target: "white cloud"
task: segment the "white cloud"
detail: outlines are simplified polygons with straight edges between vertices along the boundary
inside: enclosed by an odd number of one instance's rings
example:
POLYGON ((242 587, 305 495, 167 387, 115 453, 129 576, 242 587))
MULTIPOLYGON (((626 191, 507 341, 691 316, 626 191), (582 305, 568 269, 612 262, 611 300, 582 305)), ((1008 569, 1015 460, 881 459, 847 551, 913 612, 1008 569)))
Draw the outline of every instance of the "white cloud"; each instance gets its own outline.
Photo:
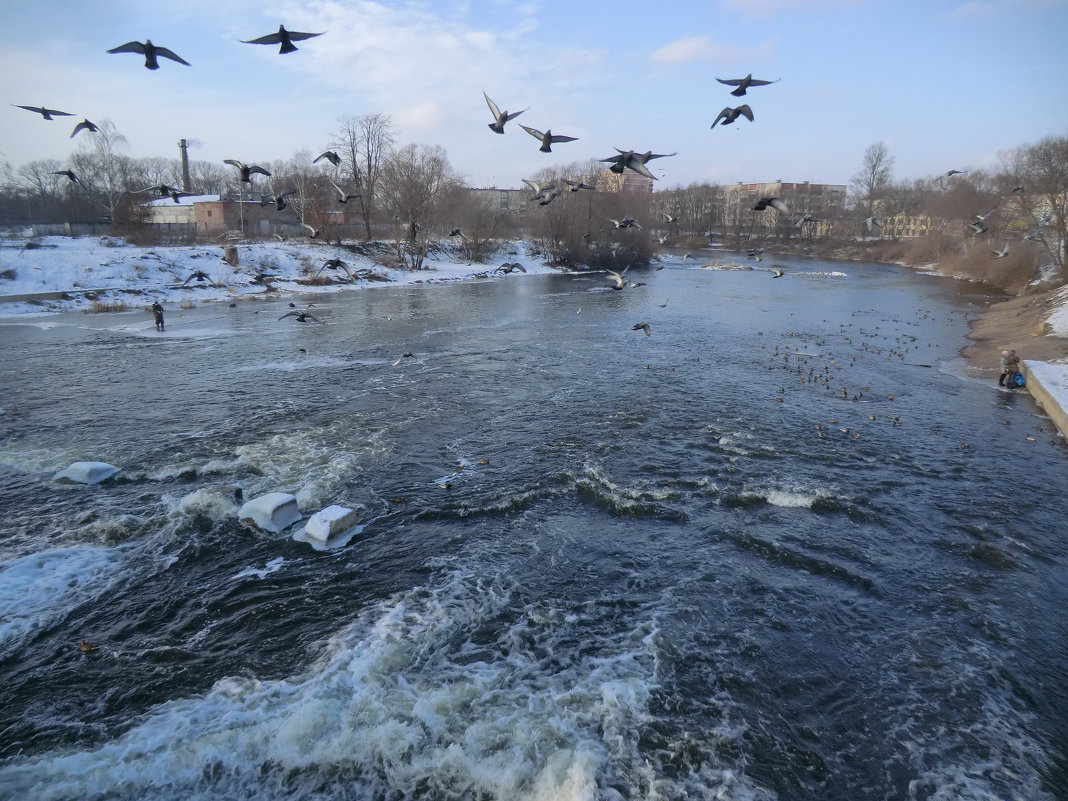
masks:
POLYGON ((772 48, 772 42, 768 40, 757 46, 748 48, 718 43, 703 35, 694 35, 679 38, 655 50, 650 57, 653 62, 667 64, 703 60, 710 61, 733 62, 766 57, 772 48))

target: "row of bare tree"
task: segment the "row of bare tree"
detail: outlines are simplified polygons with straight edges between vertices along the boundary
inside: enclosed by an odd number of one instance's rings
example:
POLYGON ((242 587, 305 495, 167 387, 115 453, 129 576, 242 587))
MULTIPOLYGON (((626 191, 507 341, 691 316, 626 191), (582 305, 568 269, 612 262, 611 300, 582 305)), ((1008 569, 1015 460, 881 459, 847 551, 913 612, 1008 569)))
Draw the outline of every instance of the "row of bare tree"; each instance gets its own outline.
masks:
MULTIPOLYGON (((1038 263, 1050 264, 1065 279, 1066 197, 1068 190, 1068 138, 1054 136, 1003 154, 998 168, 898 182, 893 177, 894 159, 881 141, 866 149, 862 167, 850 182, 849 203, 834 194, 810 194, 792 202, 791 213, 756 212, 736 188, 697 184, 649 193, 568 190, 564 179, 594 185, 605 165, 594 161, 545 168, 530 180, 562 190, 543 204, 518 193, 506 204, 493 192, 467 192, 442 147, 411 144, 399 146, 389 116, 377 113, 342 117, 326 148, 338 158, 328 160, 304 149, 286 160, 262 163, 272 176, 255 175, 252 184, 240 182, 238 172, 228 165, 194 160, 190 164, 191 193, 258 199, 296 190, 286 198, 298 220, 321 228, 343 207, 349 220, 359 219, 367 240, 387 229, 406 244, 399 257, 410 266, 420 267, 430 242, 460 228, 457 239, 473 260, 485 259, 498 239, 527 236, 541 242, 547 259, 562 266, 628 264, 648 258, 656 242, 694 246, 713 236, 727 243, 819 241, 828 246, 843 242, 922 235, 937 238, 947 249, 966 247, 970 236, 988 241, 1021 239, 1038 263), (991 211, 983 235, 969 234, 968 224, 991 211), (641 227, 619 228, 616 223, 629 216, 641 227), (798 225, 804 214, 818 219, 819 225, 798 225)), ((68 161, 35 161, 15 169, 0 164, 0 223, 105 220, 136 223, 148 188, 162 184, 183 188, 180 159, 128 157, 125 138, 105 119, 97 133, 84 137, 68 161), (62 171, 73 170, 79 182, 73 183, 62 171)))

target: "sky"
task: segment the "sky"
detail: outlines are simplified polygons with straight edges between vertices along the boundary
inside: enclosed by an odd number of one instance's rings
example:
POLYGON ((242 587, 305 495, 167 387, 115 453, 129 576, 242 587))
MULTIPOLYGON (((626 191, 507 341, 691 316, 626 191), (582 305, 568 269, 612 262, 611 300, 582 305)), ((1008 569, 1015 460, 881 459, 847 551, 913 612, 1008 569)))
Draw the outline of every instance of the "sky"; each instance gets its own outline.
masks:
POLYGON ((894 158, 895 180, 931 177, 951 169, 998 168, 1000 154, 1050 136, 1068 136, 1068 0, 661 0, 657 2, 570 0, 435 0, 183 0, 178 4, 133 0, 34 0, 7 9, 0 31, 0 160, 16 168, 38 158, 64 161, 83 144, 68 137, 77 121, 109 119, 128 140, 127 155, 178 158, 178 139, 189 139, 193 159, 258 163, 326 150, 345 115, 389 114, 400 142, 441 146, 468 186, 515 188, 543 167, 607 158, 618 148, 679 155, 650 162, 660 190, 696 183, 795 181, 844 184, 861 169, 866 147, 883 141, 894 158), (146 70, 141 55, 104 52, 127 42, 149 39, 178 53, 191 67, 162 59, 159 71, 146 70), (281 56, 277 47, 241 43, 277 30, 279 26, 324 35, 297 43, 299 51, 281 56), (778 82, 734 99, 716 79, 748 75, 778 82), (483 91, 507 111, 528 110, 498 135, 486 128, 491 119, 483 91), (517 124, 578 138, 546 153, 517 124), (709 128, 721 109, 748 101, 755 119, 709 128), (47 106, 77 115, 50 122, 12 105, 47 106))

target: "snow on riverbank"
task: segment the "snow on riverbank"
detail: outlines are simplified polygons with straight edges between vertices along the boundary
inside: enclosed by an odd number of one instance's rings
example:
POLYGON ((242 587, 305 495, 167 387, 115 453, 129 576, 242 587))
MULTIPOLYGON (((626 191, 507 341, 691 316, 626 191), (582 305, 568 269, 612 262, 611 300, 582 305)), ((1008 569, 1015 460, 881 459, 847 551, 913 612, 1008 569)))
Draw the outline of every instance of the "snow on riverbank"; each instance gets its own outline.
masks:
POLYGON ((555 272, 531 254, 531 248, 524 243, 506 245, 488 265, 468 262, 457 245, 448 244, 425 260, 425 269, 416 271, 385 267, 349 249, 312 241, 237 243, 240 264, 235 268, 223 261, 223 246, 209 245, 136 247, 114 237, 52 237, 37 239, 28 248, 24 237, 0 242, 0 299, 31 296, 23 300, 0 303, 0 316, 50 313, 72 310, 89 310, 95 301, 108 304, 123 302, 129 307, 148 306, 156 299, 165 304, 230 300, 269 292, 263 284, 254 281, 259 274, 271 275, 272 293, 316 294, 384 284, 381 279, 393 284, 427 283, 485 276, 506 260, 520 263, 530 273, 555 272), (344 269, 326 267, 320 277, 334 279, 330 284, 306 284, 330 259, 341 259, 350 273, 368 269, 378 277, 350 280, 344 269), (67 297, 56 297, 56 293, 72 293, 67 297))
MULTIPOLYGON (((240 264, 236 268, 223 261, 222 245, 157 246, 145 247, 129 245, 115 237, 51 237, 31 241, 23 237, 0 240, 0 299, 30 296, 24 300, 0 302, 0 318, 47 314, 73 310, 90 310, 95 302, 147 308, 156 299, 169 309, 185 304, 215 301, 233 301, 257 296, 276 297, 285 294, 319 294, 381 285, 427 283, 489 276, 503 262, 519 262, 528 273, 553 273, 533 252, 529 243, 505 243, 488 265, 465 261, 460 246, 448 243, 426 259, 424 270, 416 271, 385 267, 347 248, 310 241, 237 243, 240 264), (343 270, 327 268, 320 273, 335 280, 326 284, 303 283, 320 271, 329 259, 343 259, 350 273, 368 269, 379 279, 359 278, 353 283, 343 270), (260 274, 272 275, 271 290, 253 280, 260 274)), ((1038 381, 1068 411, 1068 354, 1052 362, 1030 362, 1031 381, 1038 381)), ((1054 294, 1055 301, 1047 321, 1053 335, 1068 338, 1068 286, 1054 294)))

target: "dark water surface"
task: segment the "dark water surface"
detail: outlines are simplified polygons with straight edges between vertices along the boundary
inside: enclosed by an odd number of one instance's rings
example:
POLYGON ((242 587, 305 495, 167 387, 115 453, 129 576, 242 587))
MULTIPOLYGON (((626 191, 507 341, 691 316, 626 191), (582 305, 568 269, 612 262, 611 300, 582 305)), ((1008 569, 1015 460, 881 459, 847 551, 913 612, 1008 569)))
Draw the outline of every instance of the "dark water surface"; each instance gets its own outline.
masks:
POLYGON ((0 797, 23 799, 841 799, 1055 799, 1068 797, 1068 455, 1028 397, 970 376, 957 357, 968 319, 986 299, 972 287, 887 266, 781 259, 788 272, 701 270, 689 262, 629 276, 648 285, 613 292, 601 276, 512 276, 492 281, 380 288, 314 301, 323 325, 279 319, 289 299, 171 312, 162 336, 144 313, 3 320, 0 336, 0 797), (221 485, 241 486, 246 499, 274 490, 296 494, 305 517, 334 502, 360 510, 364 528, 343 546, 318 551, 290 536, 246 530, 221 485), (51 476, 74 460, 106 460, 123 471, 98 486, 58 485, 51 476))

